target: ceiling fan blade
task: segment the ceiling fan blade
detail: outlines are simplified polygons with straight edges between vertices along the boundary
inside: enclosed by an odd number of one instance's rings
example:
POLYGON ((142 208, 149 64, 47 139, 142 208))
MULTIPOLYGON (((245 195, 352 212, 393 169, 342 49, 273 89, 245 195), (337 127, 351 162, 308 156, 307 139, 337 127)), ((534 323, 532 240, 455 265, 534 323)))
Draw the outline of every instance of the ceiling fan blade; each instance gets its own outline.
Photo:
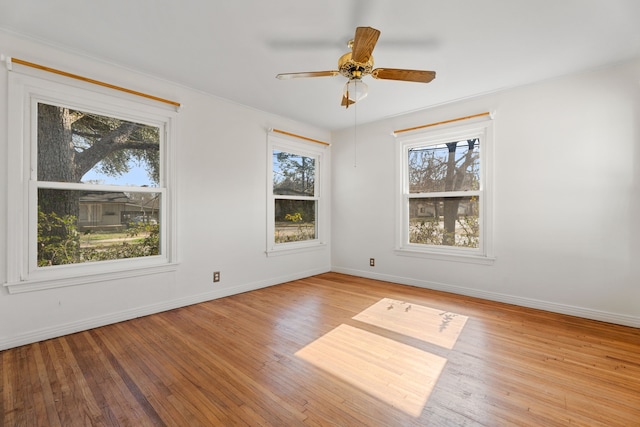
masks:
POLYGON ((330 71, 303 72, 290 73, 286 73, 276 74, 276 78, 283 80, 291 79, 296 78, 321 77, 327 77, 339 75, 339 71, 332 70, 330 71))
POLYGON ((348 96, 344 95, 343 94, 341 105, 342 106, 346 108, 347 108, 351 105, 356 103, 352 100, 346 97, 348 96))
POLYGON ((397 80, 406 81, 428 83, 434 79, 435 79, 436 75, 435 71, 413 70, 385 68, 379 68, 373 70, 371 74, 373 78, 380 79, 397 80))
POLYGON ((371 27, 357 27, 352 49, 352 60, 358 63, 366 63, 370 58, 374 48, 380 35, 380 31, 371 27))

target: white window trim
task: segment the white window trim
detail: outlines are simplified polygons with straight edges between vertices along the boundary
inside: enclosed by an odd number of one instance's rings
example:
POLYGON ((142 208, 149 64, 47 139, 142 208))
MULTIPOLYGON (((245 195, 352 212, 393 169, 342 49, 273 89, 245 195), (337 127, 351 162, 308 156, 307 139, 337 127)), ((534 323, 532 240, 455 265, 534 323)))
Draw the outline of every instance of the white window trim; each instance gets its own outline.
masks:
MULTIPOLYGON (((172 192, 175 187, 175 151, 177 112, 145 102, 136 102, 121 94, 111 91, 91 90, 84 83, 55 81, 12 71, 9 75, 8 94, 8 145, 6 162, 8 181, 7 249, 7 282, 3 285, 12 294, 137 276, 175 270, 177 265, 176 216, 176 202, 172 192), (68 106, 77 109, 157 126, 164 130, 161 140, 162 181, 158 188, 148 188, 149 192, 162 193, 161 255, 141 258, 55 266, 43 268, 34 265, 37 229, 37 186, 35 174, 36 168, 36 140, 37 112, 33 111, 33 104, 42 102, 68 106)), ((125 189, 131 191, 131 187, 105 186, 91 186, 96 190, 116 191, 125 189)), ((54 188, 58 183, 46 183, 54 188)), ((64 184, 65 189, 73 185, 64 184)))
POLYGON ((267 167, 266 188, 267 194, 266 255, 269 257, 292 254, 325 248, 326 244, 327 204, 323 196, 326 179, 326 154, 328 146, 286 137, 282 137, 269 133, 267 144, 267 167), (273 165, 272 154, 274 150, 279 150, 314 158, 316 163, 315 172, 315 195, 312 199, 316 200, 316 238, 304 241, 281 243, 275 243, 275 199, 288 198, 284 196, 273 196, 273 165))
MULTIPOLYGON (((493 123, 491 118, 483 118, 464 124, 442 125, 429 131, 415 132, 397 137, 396 162, 397 167, 396 180, 396 241, 394 253, 398 255, 448 261, 457 261, 481 264, 492 264, 495 260, 493 253, 493 204, 492 200, 493 150, 493 123), (408 242, 408 201, 409 197, 408 188, 408 151, 412 148, 472 138, 480 138, 481 153, 480 158, 481 187, 479 191, 447 192, 447 196, 459 195, 463 196, 480 195, 480 243, 479 248, 467 248, 417 244, 408 242)), ((430 192, 431 197, 439 195, 430 192)), ((412 194, 411 197, 421 196, 412 194)))

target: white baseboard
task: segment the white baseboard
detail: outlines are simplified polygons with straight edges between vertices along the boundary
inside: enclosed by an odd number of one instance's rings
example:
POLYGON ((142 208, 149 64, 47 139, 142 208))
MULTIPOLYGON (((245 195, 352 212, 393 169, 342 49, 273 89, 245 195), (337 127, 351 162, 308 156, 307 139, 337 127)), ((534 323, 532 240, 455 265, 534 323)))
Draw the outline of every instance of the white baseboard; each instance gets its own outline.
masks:
POLYGON ((13 337, 5 338, 0 338, 0 351, 48 339, 62 336, 94 328, 174 309, 237 294, 271 286, 328 272, 331 269, 315 269, 277 277, 265 280, 213 291, 140 307, 109 314, 40 329, 13 337))
POLYGON ((457 286, 441 283, 398 276, 370 272, 370 271, 338 267, 334 266, 331 271, 335 272, 385 281, 441 291, 468 296, 525 307, 537 309, 610 323, 633 327, 640 328, 640 317, 602 311, 541 300, 533 299, 457 286))
POLYGON ((435 282, 385 274, 373 273, 369 271, 337 267, 330 269, 319 269, 306 271, 223 289, 176 299, 157 304, 149 305, 119 312, 37 330, 13 337, 0 339, 0 350, 7 349, 69 334, 161 312, 275 285, 324 273, 329 271, 390 282, 464 295, 558 313, 611 323, 640 328, 640 317, 630 316, 556 303, 504 294, 485 291, 435 282))

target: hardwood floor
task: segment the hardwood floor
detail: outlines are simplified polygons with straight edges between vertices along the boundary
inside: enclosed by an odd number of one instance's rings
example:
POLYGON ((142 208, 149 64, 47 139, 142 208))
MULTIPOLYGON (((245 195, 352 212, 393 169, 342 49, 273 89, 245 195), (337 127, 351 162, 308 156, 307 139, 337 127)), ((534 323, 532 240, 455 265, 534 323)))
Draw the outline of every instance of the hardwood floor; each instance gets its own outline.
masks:
POLYGON ((0 352, 0 408, 5 426, 307 426, 640 426, 640 330, 466 297, 332 273, 326 274, 162 313, 0 352))

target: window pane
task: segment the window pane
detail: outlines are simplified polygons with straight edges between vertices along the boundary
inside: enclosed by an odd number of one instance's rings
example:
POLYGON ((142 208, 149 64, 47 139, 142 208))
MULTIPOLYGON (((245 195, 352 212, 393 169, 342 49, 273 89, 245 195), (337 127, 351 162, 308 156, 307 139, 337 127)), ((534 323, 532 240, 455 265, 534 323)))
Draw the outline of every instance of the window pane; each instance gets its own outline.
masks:
POLYGON ((315 172, 315 159, 274 149, 273 154, 273 194, 277 195, 314 196, 315 172))
POLYGON ((415 198, 409 199, 409 242, 419 244, 479 248, 479 199, 475 197, 425 198, 415 198))
POLYGON ((409 176, 409 193, 415 193, 478 190, 480 180, 479 139, 474 139, 441 144, 409 150, 408 156, 409 176))
POLYGON ((281 243, 311 240, 316 239, 316 201, 312 200, 291 200, 275 199, 275 243, 281 243))
POLYGON ((95 183, 113 185, 128 185, 157 187, 159 182, 159 169, 160 131, 158 127, 131 122, 110 117, 46 104, 38 103, 38 181, 95 183))
POLYGON ((40 188, 38 194, 38 265, 42 267, 54 265, 69 264, 159 255, 159 224, 160 193, 126 192, 96 192, 40 188))

